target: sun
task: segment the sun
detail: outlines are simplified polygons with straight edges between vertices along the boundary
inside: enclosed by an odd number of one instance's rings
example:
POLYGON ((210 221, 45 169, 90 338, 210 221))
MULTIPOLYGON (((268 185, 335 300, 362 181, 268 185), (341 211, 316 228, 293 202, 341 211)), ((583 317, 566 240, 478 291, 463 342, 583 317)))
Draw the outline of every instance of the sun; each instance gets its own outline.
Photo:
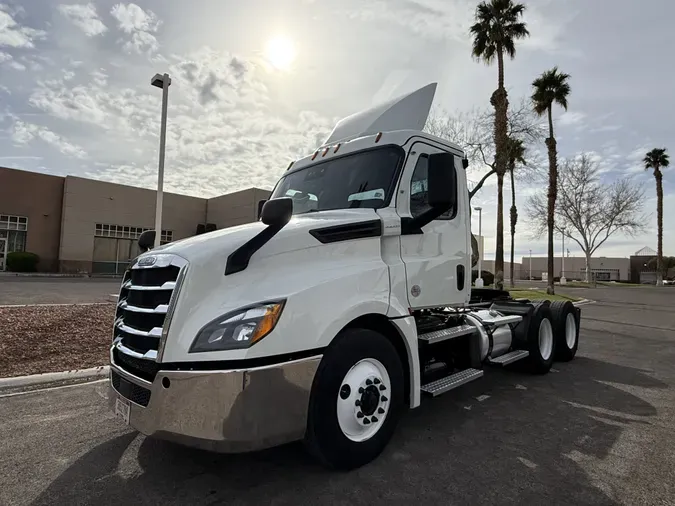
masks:
POLYGON ((295 59, 296 53, 294 45, 292 41, 285 37, 280 36, 269 40, 265 49, 265 58, 272 66, 280 70, 289 70, 295 59))

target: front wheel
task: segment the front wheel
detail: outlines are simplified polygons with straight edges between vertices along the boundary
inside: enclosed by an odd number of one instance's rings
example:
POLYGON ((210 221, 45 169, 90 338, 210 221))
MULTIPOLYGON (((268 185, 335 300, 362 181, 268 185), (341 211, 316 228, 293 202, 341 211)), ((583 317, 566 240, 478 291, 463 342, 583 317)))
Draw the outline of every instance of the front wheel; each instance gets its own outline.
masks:
POLYGON ((368 329, 346 329, 338 335, 325 354, 317 371, 311 395, 307 431, 305 442, 311 453, 328 466, 344 470, 359 467, 375 459, 385 447, 391 438, 403 410, 404 402, 404 378, 402 364, 394 345, 383 335, 368 329))

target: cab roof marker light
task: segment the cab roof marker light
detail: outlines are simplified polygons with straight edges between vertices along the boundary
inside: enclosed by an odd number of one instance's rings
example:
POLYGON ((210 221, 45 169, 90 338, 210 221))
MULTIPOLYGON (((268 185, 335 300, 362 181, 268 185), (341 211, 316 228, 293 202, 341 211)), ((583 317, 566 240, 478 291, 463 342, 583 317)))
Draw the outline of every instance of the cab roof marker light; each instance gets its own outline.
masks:
POLYGON ((315 151, 311 159, 312 160, 314 160, 317 156, 319 152, 318 150, 316 151, 315 151))
POLYGON ((329 146, 328 146, 324 148, 322 155, 322 157, 325 157, 328 152, 330 148, 329 146))
POLYGON ((287 166, 287 170, 290 170, 291 166, 292 167, 294 163, 294 161, 291 161, 288 167, 287 166))
POLYGON ((375 139, 375 143, 378 143, 382 136, 382 132, 379 132, 376 137, 375 139))
POLYGON ((337 153, 337 152, 341 146, 341 143, 338 143, 335 147, 333 153, 337 153))

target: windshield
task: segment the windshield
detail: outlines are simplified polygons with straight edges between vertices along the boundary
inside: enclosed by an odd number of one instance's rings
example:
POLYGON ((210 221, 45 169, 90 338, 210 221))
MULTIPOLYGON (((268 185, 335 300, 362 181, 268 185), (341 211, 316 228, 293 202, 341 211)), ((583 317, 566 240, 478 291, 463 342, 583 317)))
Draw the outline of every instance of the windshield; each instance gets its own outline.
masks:
POLYGON ((293 201, 293 214, 336 209, 367 208, 375 209, 383 207, 388 204, 395 186, 397 173, 401 163, 403 154, 402 150, 395 145, 382 148, 359 152, 319 163, 288 173, 279 181, 270 198, 292 197, 293 201))

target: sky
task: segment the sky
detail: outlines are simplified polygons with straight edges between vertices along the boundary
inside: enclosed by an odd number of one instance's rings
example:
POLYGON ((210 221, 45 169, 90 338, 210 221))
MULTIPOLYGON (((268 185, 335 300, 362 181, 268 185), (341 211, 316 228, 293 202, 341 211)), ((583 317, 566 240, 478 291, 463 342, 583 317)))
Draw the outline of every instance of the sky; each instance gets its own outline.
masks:
MULTIPOLYGON (((58 175, 74 175, 151 188, 156 187, 162 91, 149 84, 154 73, 170 73, 165 180, 166 191, 209 197, 254 186, 270 189, 291 161, 310 153, 323 142, 338 119, 435 81, 438 85, 434 106, 452 114, 488 105, 497 80, 497 69, 472 60, 470 31, 476 0, 247 0, 191 0, 189 4, 159 0, 67 2, 52 0, 0 0, 0 165, 58 175)), ((530 0, 524 15, 531 36, 517 45, 516 60, 506 60, 505 79, 511 102, 530 95, 532 79, 555 65, 572 76, 568 111, 556 110, 554 117, 560 158, 591 152, 603 169, 603 183, 628 175, 645 188, 645 211, 649 216, 646 233, 636 238, 612 236, 598 252, 598 256, 628 256, 646 245, 656 250, 656 206, 654 177, 640 166, 646 150, 665 146, 675 155, 675 100, 673 96, 675 32, 671 29, 675 3, 665 0, 530 0)), ((519 227, 515 243, 516 257, 546 255, 546 240, 531 237, 523 208, 527 196, 541 190, 529 180, 518 181, 519 227)), ((482 206, 486 258, 493 258, 496 215, 496 181, 491 178, 472 203, 482 206)), ((671 170, 664 170, 664 253, 675 255, 675 235, 667 217, 675 215, 675 158, 671 170)), ((485 168, 471 167, 468 176, 476 181, 485 168)), ((571 255, 581 255, 580 249, 571 245, 571 255)), ((478 231, 476 212, 472 231, 478 231)))

